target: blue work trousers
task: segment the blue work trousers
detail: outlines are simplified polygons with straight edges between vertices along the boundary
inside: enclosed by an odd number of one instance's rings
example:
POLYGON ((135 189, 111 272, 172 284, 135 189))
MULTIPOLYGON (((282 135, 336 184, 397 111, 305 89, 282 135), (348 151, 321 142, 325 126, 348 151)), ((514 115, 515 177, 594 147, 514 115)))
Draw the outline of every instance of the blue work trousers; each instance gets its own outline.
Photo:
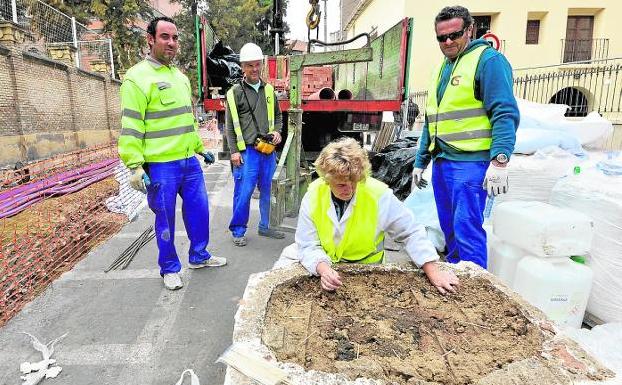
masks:
POLYGON ((233 205, 233 215, 229 227, 234 237, 241 237, 245 235, 249 218, 250 202, 255 186, 259 187, 260 195, 259 200, 260 216, 259 229, 266 231, 269 227, 271 180, 276 168, 276 152, 266 155, 259 152, 249 145, 246 150, 241 152, 243 163, 238 167, 233 167, 234 188, 233 205))
POLYGON ((447 261, 453 263, 461 261, 471 261, 486 269, 487 263, 486 234, 482 226, 483 222, 483 215, 487 194, 482 185, 489 162, 483 161, 454 161, 441 158, 436 158, 433 164, 432 181, 440 225, 445 237, 447 252, 447 261))
POLYGON ((182 214, 187 234, 190 242, 189 255, 189 262, 195 264, 200 263, 212 257, 206 249, 209 241, 209 209, 208 198, 202 170, 199 162, 195 156, 185 159, 167 162, 149 163, 144 166, 151 182, 147 189, 147 196, 149 207, 155 214, 155 231, 159 253, 158 261, 160 268, 160 274, 175 273, 181 271, 181 265, 174 245, 175 231, 175 215, 177 194, 182 197, 182 214))

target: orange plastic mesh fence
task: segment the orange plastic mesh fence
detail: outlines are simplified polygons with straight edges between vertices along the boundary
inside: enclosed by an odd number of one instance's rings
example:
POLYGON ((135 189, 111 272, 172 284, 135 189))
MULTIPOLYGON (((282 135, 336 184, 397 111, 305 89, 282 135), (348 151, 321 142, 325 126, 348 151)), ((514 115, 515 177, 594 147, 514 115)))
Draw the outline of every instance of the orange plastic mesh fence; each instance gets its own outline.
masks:
MULTIPOLYGON (((64 272, 68 271, 92 249, 115 234, 128 221, 125 215, 112 213, 106 208, 105 200, 119 192, 119 184, 112 175, 105 179, 87 186, 76 192, 63 195, 45 197, 14 216, 0 219, 0 325, 4 324, 31 300, 64 272)), ((5 175, 2 191, 29 183, 41 182, 53 175, 117 157, 116 146, 108 145, 56 156, 52 158, 27 164, 15 173, 5 175)))

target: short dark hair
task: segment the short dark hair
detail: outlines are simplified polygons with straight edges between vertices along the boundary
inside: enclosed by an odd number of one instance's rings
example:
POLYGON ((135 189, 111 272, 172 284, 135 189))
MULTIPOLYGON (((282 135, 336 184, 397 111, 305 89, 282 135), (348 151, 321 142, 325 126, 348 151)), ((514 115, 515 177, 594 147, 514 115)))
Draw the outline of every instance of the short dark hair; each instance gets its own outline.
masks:
POLYGON ((449 20, 456 18, 461 18, 463 21, 463 28, 467 28, 474 23, 474 20, 470 13, 468 9, 464 7, 455 5, 457 6, 448 6, 443 8, 437 15, 434 23, 435 27, 439 22, 449 20))
POLYGON ((149 24, 147 27, 147 33, 154 37, 156 36, 156 28, 159 21, 163 21, 171 23, 175 25, 177 25, 176 24, 173 19, 170 18, 165 16, 161 16, 163 17, 158 17, 153 19, 149 24))

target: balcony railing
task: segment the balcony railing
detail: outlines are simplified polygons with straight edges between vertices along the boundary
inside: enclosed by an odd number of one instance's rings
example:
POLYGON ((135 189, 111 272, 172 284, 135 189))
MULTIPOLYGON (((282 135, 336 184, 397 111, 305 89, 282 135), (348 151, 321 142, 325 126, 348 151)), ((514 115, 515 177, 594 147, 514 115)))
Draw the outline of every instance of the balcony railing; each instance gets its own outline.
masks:
MULTIPOLYGON (((566 64, 515 69, 513 73, 514 77, 514 93, 516 97, 539 103, 558 103, 570 105, 566 116, 581 117, 592 111, 596 111, 606 118, 617 123, 622 123, 622 56, 603 60, 595 60, 586 67, 580 67, 566 64)), ((410 95, 421 110, 420 118, 425 117, 425 108, 427 100, 427 91, 418 91, 410 95)))
POLYGON ((561 61, 564 63, 580 61, 604 59, 608 57, 609 47, 609 39, 603 38, 598 38, 596 39, 587 39, 583 40, 577 39, 561 39, 561 61))

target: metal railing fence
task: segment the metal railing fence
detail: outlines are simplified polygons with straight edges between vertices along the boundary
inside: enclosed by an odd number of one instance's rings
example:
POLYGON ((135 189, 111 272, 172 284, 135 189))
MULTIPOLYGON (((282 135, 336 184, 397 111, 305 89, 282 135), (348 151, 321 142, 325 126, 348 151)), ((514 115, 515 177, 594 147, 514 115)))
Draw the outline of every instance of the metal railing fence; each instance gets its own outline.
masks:
POLYGON ((622 118, 622 57, 609 59, 541 67, 523 68, 514 71, 514 92, 517 97, 540 103, 552 103, 565 104, 570 107, 566 115, 579 117, 587 115, 590 111, 596 111, 606 118, 614 122, 619 122, 622 118))
POLYGON ((609 39, 605 38, 598 38, 594 39, 561 39, 561 61, 564 63, 588 60, 595 60, 607 58, 609 53, 609 39))
POLYGON ((112 58, 112 48, 111 39, 104 35, 90 29, 64 13, 39 0, 0 0, 0 20, 6 20, 18 25, 26 31, 27 49, 52 58, 51 49, 63 47, 68 47, 75 51, 74 58, 74 65, 81 69, 94 72, 109 72, 114 79, 114 62, 112 58))
MULTIPOLYGON (((514 93, 516 97, 539 103, 550 103, 567 104, 570 108, 566 116, 583 116, 592 111, 596 111, 606 118, 616 123, 622 122, 622 58, 610 58, 602 60, 596 60, 537 67, 519 68, 514 70, 514 93)), ((427 97, 427 91, 420 91, 412 94, 414 102, 419 106, 422 113, 420 117, 424 116, 427 97)))
MULTIPOLYGON (((597 112, 602 116, 612 122, 615 129, 604 145, 606 149, 617 150, 622 149, 622 57, 536 67, 514 69, 514 93, 516 97, 539 103, 550 103, 565 104, 569 106, 566 116, 571 117, 582 117, 593 111, 597 112)), ((414 101, 420 107, 421 113, 419 119, 423 121, 427 99, 427 91, 421 91, 410 94, 414 101)))

